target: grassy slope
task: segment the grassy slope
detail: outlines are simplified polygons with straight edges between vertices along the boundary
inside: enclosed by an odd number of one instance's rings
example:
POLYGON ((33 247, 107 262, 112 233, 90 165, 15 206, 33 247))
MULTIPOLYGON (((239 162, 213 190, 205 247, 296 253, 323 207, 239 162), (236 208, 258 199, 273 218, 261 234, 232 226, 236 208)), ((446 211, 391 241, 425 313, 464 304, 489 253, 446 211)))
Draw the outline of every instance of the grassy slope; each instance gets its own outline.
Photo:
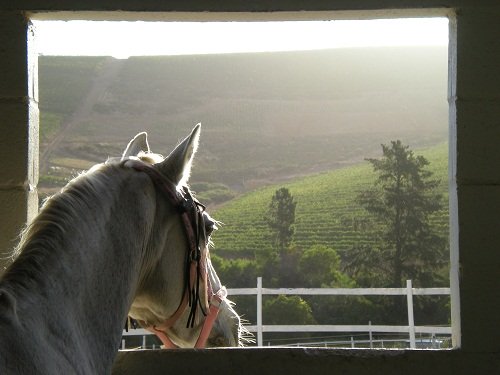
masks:
MULTIPOLYGON (((203 122, 203 135, 193 174, 196 181, 221 182, 239 190, 250 190, 273 181, 276 177, 296 174, 300 171, 309 174, 360 161, 361 150, 375 155, 381 142, 398 137, 405 141, 428 146, 445 137, 447 120, 446 85, 446 50, 437 48, 423 49, 356 49, 258 54, 157 57, 135 58, 128 60, 118 81, 111 89, 110 105, 116 109, 115 115, 126 113, 119 125, 131 134, 146 128, 152 136, 151 146, 164 153, 197 122, 203 122)), ((95 130, 103 136, 107 136, 103 128, 95 130)))
POLYGON ((104 57, 51 57, 41 56, 39 62, 39 69, 40 83, 39 81, 40 95, 41 128, 40 137, 42 142, 49 140, 52 135, 58 131, 64 118, 72 113, 83 99, 89 89, 92 82, 91 80, 95 75, 104 57))
MULTIPOLYGON (((286 184, 270 186, 247 194, 230 202, 213 213, 214 217, 223 222, 224 226, 214 234, 215 254, 232 257, 249 256, 269 248, 269 241, 265 239, 269 234, 264 219, 265 212, 275 190, 282 186, 288 187, 297 202, 295 243, 303 248, 307 248, 314 244, 324 244, 339 250, 347 250, 355 243, 370 243, 373 237, 370 233, 369 226, 363 226, 365 215, 362 209, 353 202, 358 191, 364 189, 374 181, 374 175, 368 162, 359 165, 300 179, 286 184)), ((431 163, 429 168, 441 182, 440 190, 447 201, 447 144, 441 144, 432 148, 416 152, 427 158, 431 163)), ((448 231, 448 207, 445 202, 444 209, 432 218, 434 223, 445 236, 448 231)))
MULTIPOLYGON (((98 156, 116 156, 132 136, 143 130, 149 131, 152 150, 165 154, 198 122, 203 122, 203 134, 193 173, 193 182, 223 183, 235 191, 246 191, 293 176, 308 175, 357 163, 364 157, 376 155, 382 142, 397 138, 417 148, 432 145, 446 138, 447 114, 446 89, 446 48, 378 48, 251 54, 157 57, 132 58, 124 62, 118 76, 84 119, 66 135, 65 142, 53 153, 53 157, 94 160, 86 148, 93 143, 102 149, 98 156)), ((101 58, 41 58, 40 75, 42 135, 49 125, 56 129, 59 122, 74 109, 94 77, 101 58)), ((219 192, 209 194, 221 196, 219 192)))

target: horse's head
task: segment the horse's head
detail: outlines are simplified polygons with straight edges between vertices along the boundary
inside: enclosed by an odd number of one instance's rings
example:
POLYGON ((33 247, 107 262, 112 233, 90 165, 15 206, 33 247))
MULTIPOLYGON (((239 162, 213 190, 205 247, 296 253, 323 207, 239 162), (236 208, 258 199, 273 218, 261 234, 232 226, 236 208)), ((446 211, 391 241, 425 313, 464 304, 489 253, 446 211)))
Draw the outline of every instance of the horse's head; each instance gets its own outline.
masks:
POLYGON ((190 174, 192 161, 198 145, 200 125, 165 158, 150 152, 146 133, 139 134, 129 143, 122 157, 122 164, 148 174, 155 188, 155 219, 148 236, 148 244, 139 282, 129 315, 144 327, 157 335, 166 346, 191 347, 203 345, 210 346, 240 346, 245 339, 245 331, 238 316, 225 296, 225 290, 211 264, 208 249, 211 233, 216 227, 216 223, 205 211, 203 205, 193 198, 186 184, 190 174))

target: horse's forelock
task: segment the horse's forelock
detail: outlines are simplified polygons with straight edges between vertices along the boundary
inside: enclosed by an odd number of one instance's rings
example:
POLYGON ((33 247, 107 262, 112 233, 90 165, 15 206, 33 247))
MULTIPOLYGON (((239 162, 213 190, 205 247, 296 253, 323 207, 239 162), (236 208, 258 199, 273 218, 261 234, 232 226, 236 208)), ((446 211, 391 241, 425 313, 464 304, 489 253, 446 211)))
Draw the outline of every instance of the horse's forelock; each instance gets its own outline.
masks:
POLYGON ((145 152, 141 151, 137 156, 140 160, 150 164, 154 164, 161 163, 164 159, 164 157, 160 154, 158 154, 150 152, 145 152))

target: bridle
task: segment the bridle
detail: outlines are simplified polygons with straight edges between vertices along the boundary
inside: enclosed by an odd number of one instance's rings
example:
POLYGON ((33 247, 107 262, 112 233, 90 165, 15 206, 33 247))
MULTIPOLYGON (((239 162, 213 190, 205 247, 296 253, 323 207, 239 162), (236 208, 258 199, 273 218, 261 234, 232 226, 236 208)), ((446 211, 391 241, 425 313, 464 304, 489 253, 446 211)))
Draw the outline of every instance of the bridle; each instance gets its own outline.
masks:
POLYGON ((228 294, 224 286, 215 292, 208 276, 207 260, 208 262, 208 254, 207 238, 204 222, 204 216, 205 207, 193 197, 188 187, 184 186, 180 193, 169 180, 151 165, 134 158, 122 160, 121 165, 147 174, 157 188, 179 212, 187 239, 188 245, 186 256, 186 267, 183 297, 176 311, 168 318, 159 325, 150 325, 146 322, 139 321, 140 325, 157 336, 166 348, 178 348, 168 336, 167 332, 185 312, 189 307, 189 314, 186 328, 193 328, 198 308, 205 317, 205 320, 194 348, 204 348, 218 314, 221 304, 228 294), (203 289, 205 306, 203 306, 200 294, 200 280, 205 285, 203 289))

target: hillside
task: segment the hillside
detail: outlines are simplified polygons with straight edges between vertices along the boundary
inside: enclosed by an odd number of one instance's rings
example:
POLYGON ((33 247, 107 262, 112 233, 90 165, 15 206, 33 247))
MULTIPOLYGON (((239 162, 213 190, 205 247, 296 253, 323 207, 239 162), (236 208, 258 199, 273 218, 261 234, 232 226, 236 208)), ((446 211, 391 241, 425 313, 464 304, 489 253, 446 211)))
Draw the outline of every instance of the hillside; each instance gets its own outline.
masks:
MULTIPOLYGON (((284 184, 269 186, 247 194, 230 202, 212 213, 215 218, 225 223, 213 236, 215 246, 214 253, 228 258, 251 257, 256 253, 270 249, 270 245, 268 228, 264 221, 265 213, 275 191, 282 186, 287 187, 297 203, 296 212, 296 232, 293 243, 306 250, 314 244, 323 244, 340 251, 348 250, 354 245, 373 243, 374 237, 372 227, 367 221, 366 213, 354 201, 358 192, 367 188, 374 181, 375 177, 369 162, 362 164, 304 178, 284 184)), ((448 196, 447 169, 448 164, 447 143, 442 143, 435 147, 415 152, 429 160, 430 164, 429 169, 441 182, 439 190, 443 193, 444 209, 432 218, 434 226, 446 237, 448 232, 448 209, 447 200, 448 196)))
POLYGON ((153 151, 167 153, 198 121, 203 123, 201 144, 193 172, 193 181, 206 198, 216 203, 261 186, 359 163, 363 158, 377 155, 380 144, 398 138, 414 147, 430 146, 447 139, 447 103, 446 98, 447 50, 437 48, 380 48, 249 54, 155 57, 133 58, 119 61, 110 58, 40 57, 40 77, 42 133, 41 153, 47 152, 47 175, 42 176, 42 183, 61 183, 71 175, 109 156, 117 156, 131 137, 140 131, 148 130, 153 151), (66 129, 63 137, 55 146, 50 143, 59 129, 66 129), (114 71, 113 75, 103 75, 106 70, 114 71))

